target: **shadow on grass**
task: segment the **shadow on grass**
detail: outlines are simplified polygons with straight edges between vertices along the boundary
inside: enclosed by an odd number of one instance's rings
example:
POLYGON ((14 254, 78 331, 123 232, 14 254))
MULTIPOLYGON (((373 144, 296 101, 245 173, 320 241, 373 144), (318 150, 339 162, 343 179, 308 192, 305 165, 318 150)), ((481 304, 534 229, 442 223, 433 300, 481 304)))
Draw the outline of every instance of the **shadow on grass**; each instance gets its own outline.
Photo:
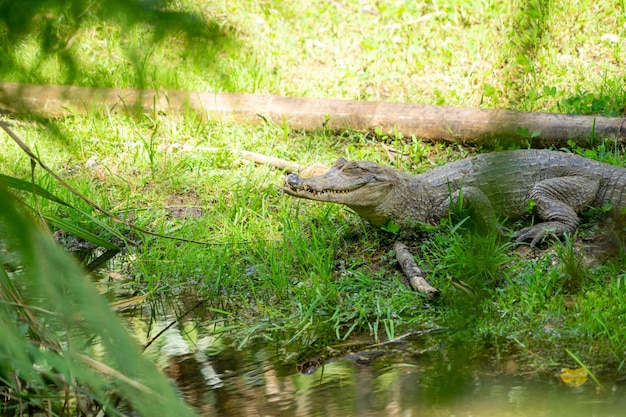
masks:
POLYGON ((509 101, 517 107, 526 110, 531 109, 535 98, 529 96, 529 89, 535 92, 536 86, 528 86, 529 81, 534 84, 536 80, 536 72, 540 49, 545 43, 550 31, 551 2, 547 0, 522 0, 512 3, 507 19, 508 21, 502 59, 505 69, 503 73, 503 84, 508 92, 509 101))
MULTIPOLYGON (((225 29, 215 21, 208 20, 200 13, 176 10, 171 1, 165 0, 142 1, 137 0, 35 0, 20 1, 2 0, 0 6, 0 77, 31 83, 48 83, 44 68, 55 63, 61 68, 63 83, 70 84, 79 81, 84 84, 85 72, 78 55, 78 47, 73 43, 83 31, 99 32, 106 29, 105 24, 120 30, 120 43, 126 58, 132 68, 134 88, 147 88, 149 78, 146 72, 146 62, 156 46, 171 43, 184 49, 183 58, 205 62, 212 57, 221 49, 231 44, 232 40, 225 29), (34 41, 36 50, 29 52, 36 57, 33 61, 25 62, 23 49, 18 48, 26 39, 34 41), (129 40, 129 32, 138 27, 146 33, 145 41, 135 44, 129 40)), ((208 66, 206 70, 211 71, 217 67, 208 66)), ((90 81, 98 83, 98 79, 90 81)))

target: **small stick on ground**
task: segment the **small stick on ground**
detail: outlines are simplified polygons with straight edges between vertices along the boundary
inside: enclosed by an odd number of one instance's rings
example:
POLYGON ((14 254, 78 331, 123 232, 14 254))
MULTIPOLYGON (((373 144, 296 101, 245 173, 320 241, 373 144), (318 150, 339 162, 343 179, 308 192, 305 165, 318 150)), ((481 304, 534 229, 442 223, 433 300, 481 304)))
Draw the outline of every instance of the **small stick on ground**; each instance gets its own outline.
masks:
POLYGON ((433 287, 426 279, 423 273, 415 261, 407 246, 401 242, 397 241, 394 244, 394 249, 396 252, 396 257, 404 272, 407 278, 411 288, 426 295, 428 298, 434 298, 439 292, 439 290, 433 287))
POLYGON ((185 151, 202 152, 214 152, 227 151, 239 156, 244 159, 250 160, 258 164, 266 164, 289 173, 299 172, 302 177, 308 177, 318 175, 322 175, 330 168, 320 164, 315 164, 307 166, 299 163, 258 153, 242 150, 215 147, 195 146, 177 143, 172 145, 162 147, 161 149, 171 152, 185 151))

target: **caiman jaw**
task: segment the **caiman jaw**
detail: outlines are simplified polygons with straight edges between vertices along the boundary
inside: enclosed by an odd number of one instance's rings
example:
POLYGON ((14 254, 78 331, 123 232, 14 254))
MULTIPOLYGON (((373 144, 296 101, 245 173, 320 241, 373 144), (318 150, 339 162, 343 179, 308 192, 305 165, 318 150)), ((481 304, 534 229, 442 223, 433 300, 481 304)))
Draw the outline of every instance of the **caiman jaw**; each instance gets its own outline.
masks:
POLYGON ((354 186, 349 188, 341 189, 316 189, 307 184, 303 184, 303 179, 296 174, 290 174, 286 177, 283 190, 288 194, 293 196, 323 201, 333 201, 332 196, 337 195, 347 194, 361 188, 365 183, 354 186))
MULTIPOLYGON (((351 184, 347 185, 342 188, 332 188, 323 184, 317 184, 311 185, 308 181, 321 182, 320 177, 308 178, 304 179, 296 174, 291 174, 286 177, 283 189, 285 193, 296 197, 319 201, 338 203, 346 205, 354 209, 357 207, 368 207, 372 209, 379 205, 394 186, 388 182, 379 182, 369 178, 352 179, 351 184)), ((333 181, 325 181, 330 185, 333 181)))

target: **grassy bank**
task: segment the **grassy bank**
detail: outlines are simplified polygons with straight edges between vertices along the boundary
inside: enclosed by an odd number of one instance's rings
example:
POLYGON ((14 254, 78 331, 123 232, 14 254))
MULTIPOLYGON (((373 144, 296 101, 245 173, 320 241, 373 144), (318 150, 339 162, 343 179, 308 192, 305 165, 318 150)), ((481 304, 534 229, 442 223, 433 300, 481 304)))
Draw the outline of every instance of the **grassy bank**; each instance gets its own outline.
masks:
MULTIPOLYGON (((383 137, 358 132, 296 131, 281 125, 248 126, 203 121, 192 115, 145 114, 137 118, 108 114, 68 117, 42 126, 29 119, 19 119, 15 129, 52 168, 98 204, 144 228, 189 239, 209 241, 210 245, 188 244, 134 233, 97 214, 102 221, 141 242, 139 248, 129 248, 125 272, 139 292, 194 291, 232 314, 239 342, 262 336, 304 345, 315 339, 342 339, 354 332, 370 332, 386 339, 408 329, 438 326, 452 327, 455 341, 480 349, 496 346, 502 353, 519 352, 533 365, 545 366, 569 360, 566 348, 593 366, 604 363, 616 370, 624 361, 626 295, 623 251, 606 258, 584 258, 586 239, 605 228, 595 215, 572 241, 550 242, 537 251, 513 248, 507 240, 476 235, 448 222, 428 232, 402 231, 399 237, 370 227, 345 208, 296 200, 282 195, 283 172, 234 157, 227 149, 243 149, 301 162, 330 164, 338 157, 373 160, 415 173, 482 150, 423 143, 417 138, 383 137), (397 279, 400 274, 391 249, 396 238, 409 242, 441 296, 437 303, 427 302, 404 288, 397 279)), ((71 16, 58 24, 73 38, 68 47, 79 70, 68 73, 59 55, 42 53, 37 37, 25 37, 12 47, 12 67, 2 66, 4 80, 122 87, 142 85, 154 88, 251 92, 304 96, 397 101, 586 114, 622 115, 626 104, 625 67, 626 10, 610 2, 515 1, 511 3, 451 0, 432 3, 393 2, 377 5, 358 2, 180 2, 180 7, 204 15, 213 30, 189 43, 175 31, 165 42, 155 43, 151 27, 146 22, 122 27, 89 12, 79 26, 72 26, 71 16)), ((6 135, 0 136, 0 172, 28 179, 31 163, 6 135)), ((75 211, 39 199, 39 208, 108 237, 108 232, 75 211)), ((92 209, 37 169, 36 182, 89 214, 92 209)), ((593 150, 571 149, 614 164, 626 165, 621 150, 601 143, 593 150)))

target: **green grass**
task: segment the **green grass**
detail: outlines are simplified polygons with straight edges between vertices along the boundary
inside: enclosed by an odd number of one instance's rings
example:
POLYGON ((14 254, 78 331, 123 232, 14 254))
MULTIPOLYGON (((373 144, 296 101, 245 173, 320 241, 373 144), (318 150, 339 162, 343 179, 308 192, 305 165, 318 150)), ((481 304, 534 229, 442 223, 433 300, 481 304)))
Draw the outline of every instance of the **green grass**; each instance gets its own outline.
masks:
MULTIPOLYGON (((403 231, 399 236, 412 244, 432 282, 443 291, 440 300, 431 303, 405 289, 397 279, 400 273, 392 253, 393 235, 367 226, 346 208, 298 200, 281 195, 282 172, 243 160, 225 149, 243 149, 301 162, 331 164, 338 156, 384 163, 416 173, 481 150, 458 145, 428 144, 416 138, 327 131, 301 132, 282 125, 251 126, 201 120, 193 115, 146 114, 135 118, 112 114, 91 114, 38 124, 24 116, 13 128, 49 166, 98 204, 144 228, 184 238, 206 241, 211 245, 197 245, 137 234, 99 214, 37 168, 36 183, 121 233, 129 234, 142 245, 130 249, 128 276, 139 291, 178 291, 192 287, 200 296, 221 300, 239 329, 234 335, 240 347, 259 336, 301 346, 313 340, 343 339, 355 332, 369 332, 383 339, 417 327, 451 326, 458 340, 480 348, 493 344, 525 355, 537 367, 569 358, 566 347, 586 363, 623 364, 626 329, 621 325, 626 314, 623 256, 600 266, 580 265, 573 244, 547 242, 545 251, 524 255, 510 246, 508 240, 481 236, 448 223, 427 233, 403 231), (192 146, 194 150, 175 150, 174 143, 192 146), (207 152, 206 147, 224 148, 224 152, 207 152), (390 157, 390 149, 405 157, 390 157), (182 218, 181 209, 193 214, 182 218)), ((530 1, 498 2, 459 0, 427 3, 389 2, 372 7, 360 1, 252 2, 248 1, 179 2, 179 8, 202 14, 215 31, 190 43, 182 31, 174 31, 157 43, 149 21, 122 27, 87 9, 81 24, 67 32, 74 37, 69 49, 78 70, 70 74, 56 54, 43 54, 39 37, 28 35, 15 44, 5 33, 0 40, 12 53, 0 73, 4 80, 122 87, 137 86, 408 102, 587 114, 622 115, 626 104, 625 64, 626 11, 607 1, 530 1)), ((0 172, 26 179, 30 177, 30 162, 5 135, 0 135, 0 172)), ((112 234, 79 211, 39 199, 41 211, 64 218, 108 239, 112 234)), ((619 165, 626 165, 621 148, 599 143, 593 150, 574 148, 574 152, 619 165)), ((580 236, 589 236, 594 230, 584 227, 580 236)))

